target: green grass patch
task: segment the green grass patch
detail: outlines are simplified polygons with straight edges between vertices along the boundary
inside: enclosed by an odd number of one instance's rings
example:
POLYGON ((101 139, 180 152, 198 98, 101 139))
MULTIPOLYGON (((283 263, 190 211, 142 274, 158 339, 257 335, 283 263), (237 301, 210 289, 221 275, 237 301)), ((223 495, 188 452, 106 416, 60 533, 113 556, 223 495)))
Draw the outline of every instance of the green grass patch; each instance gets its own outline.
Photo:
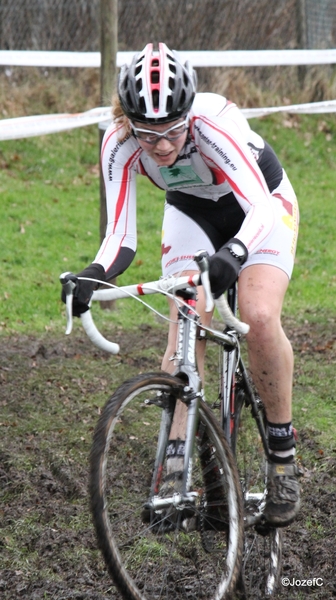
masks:
MULTIPOLYGON (((60 285, 58 279, 61 272, 69 270, 78 272, 93 260, 99 247, 99 206, 98 131, 94 126, 60 134, 3 143, 0 149, 0 189, 2 200, 0 207, 0 218, 2 225, 0 248, 1 271, 0 278, 0 326, 2 331, 11 333, 15 331, 24 333, 58 329, 64 318, 64 312, 60 300, 60 285)), ((139 194, 139 241, 138 254, 131 268, 119 281, 123 283, 159 278, 160 273, 160 253, 161 219, 163 196, 145 182, 141 182, 139 194)))

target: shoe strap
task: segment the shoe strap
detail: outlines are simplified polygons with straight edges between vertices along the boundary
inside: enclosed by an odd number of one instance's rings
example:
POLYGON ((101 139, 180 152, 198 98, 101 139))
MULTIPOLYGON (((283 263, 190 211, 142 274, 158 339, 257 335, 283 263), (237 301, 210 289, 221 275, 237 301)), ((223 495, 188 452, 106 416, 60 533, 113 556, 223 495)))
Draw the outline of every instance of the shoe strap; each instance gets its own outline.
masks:
POLYGON ((294 462, 292 463, 286 463, 280 464, 272 461, 268 461, 268 475, 271 475, 279 477, 286 476, 299 476, 299 470, 297 466, 294 462))

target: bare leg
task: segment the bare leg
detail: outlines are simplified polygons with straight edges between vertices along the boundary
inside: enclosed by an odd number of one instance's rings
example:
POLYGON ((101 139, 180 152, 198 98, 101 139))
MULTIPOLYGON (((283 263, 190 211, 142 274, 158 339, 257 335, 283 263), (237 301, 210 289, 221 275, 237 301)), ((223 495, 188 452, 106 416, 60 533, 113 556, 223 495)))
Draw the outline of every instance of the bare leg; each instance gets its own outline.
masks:
POLYGON ((250 325, 250 331, 247 336, 249 364, 254 383, 264 404, 268 420, 274 423, 287 423, 291 421, 291 409, 293 366, 294 361, 292 347, 283 330, 281 323, 281 313, 283 301, 288 285, 288 277, 281 269, 267 265, 253 265, 243 270, 239 279, 239 307, 241 319, 250 325))
POLYGON ((266 521, 275 527, 287 526, 295 519, 300 507, 300 488, 297 469, 294 459, 294 440, 290 428, 291 420, 293 365, 294 361, 292 347, 281 326, 281 310, 288 283, 287 275, 278 268, 267 265, 251 265, 242 271, 239 281, 239 303, 241 318, 250 324, 250 331, 247 337, 250 369, 255 384, 266 409, 266 416, 271 426, 269 440, 270 459, 268 463, 267 495, 263 514, 266 521), (286 429, 285 436, 278 435, 282 424, 286 429))

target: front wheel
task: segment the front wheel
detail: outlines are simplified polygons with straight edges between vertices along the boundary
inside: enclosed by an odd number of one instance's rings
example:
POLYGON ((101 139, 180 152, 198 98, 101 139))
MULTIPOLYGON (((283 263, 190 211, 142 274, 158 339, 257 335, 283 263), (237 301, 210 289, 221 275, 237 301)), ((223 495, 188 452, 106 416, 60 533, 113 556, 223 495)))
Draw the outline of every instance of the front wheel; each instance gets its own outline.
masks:
POLYGON ((176 401, 182 395, 183 385, 179 379, 162 373, 150 373, 138 376, 124 383, 107 402, 96 427, 91 454, 90 487, 91 508, 99 545, 110 573, 122 597, 129 600, 157 600, 169 598, 183 600, 222 600, 230 597, 240 570, 243 533, 242 503, 238 476, 231 452, 221 431, 209 408, 202 401, 199 410, 199 423, 189 481, 193 504, 186 508, 171 506, 168 520, 166 510, 148 510, 151 498, 160 496, 165 476, 165 449, 171 417, 176 401), (158 445, 164 448, 162 463, 157 452, 158 445))

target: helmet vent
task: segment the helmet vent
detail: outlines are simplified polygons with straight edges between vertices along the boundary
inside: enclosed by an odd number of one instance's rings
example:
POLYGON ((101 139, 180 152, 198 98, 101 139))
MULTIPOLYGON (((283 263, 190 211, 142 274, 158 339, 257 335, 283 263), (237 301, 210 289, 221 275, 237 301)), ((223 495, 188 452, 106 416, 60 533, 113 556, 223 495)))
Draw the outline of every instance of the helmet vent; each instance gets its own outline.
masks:
POLYGON ((176 66, 173 64, 169 64, 169 68, 172 73, 176 74, 176 66))
POLYGON ((152 94, 153 106, 156 111, 159 107, 159 94, 158 90, 153 90, 152 94))
POLYGON ((135 70, 135 76, 137 76, 142 70, 142 66, 140 65, 136 67, 135 70))
POLYGON ((126 100, 127 104, 129 107, 133 107, 133 104, 130 93, 128 91, 126 94, 126 100))
POLYGON ((171 77, 170 77, 168 81, 168 85, 170 89, 170 90, 174 90, 175 86, 175 79, 171 77))
POLYGON ((183 106, 186 100, 186 95, 184 90, 183 90, 180 97, 180 106, 183 106))
POLYGON ((185 86, 188 86, 189 81, 188 76, 186 72, 184 72, 184 82, 185 86))
POLYGON ((143 97, 140 97, 139 100, 139 107, 141 115, 146 113, 146 105, 145 101, 143 97))
POLYGON ((160 80, 160 76, 159 71, 152 71, 151 74, 151 83, 154 84, 158 84, 160 80))
POLYGON ((122 83, 124 90, 127 90, 128 86, 128 76, 125 76, 124 81, 122 83))
POLYGON ((168 96, 167 99, 166 106, 166 110, 168 114, 169 114, 172 109, 172 96, 168 96))
POLYGON ((153 59, 151 65, 152 63, 152 67, 159 67, 159 61, 156 57, 156 59, 153 59))
POLYGON ((142 80, 141 78, 136 81, 136 90, 138 94, 141 91, 143 86, 142 85, 142 80))

